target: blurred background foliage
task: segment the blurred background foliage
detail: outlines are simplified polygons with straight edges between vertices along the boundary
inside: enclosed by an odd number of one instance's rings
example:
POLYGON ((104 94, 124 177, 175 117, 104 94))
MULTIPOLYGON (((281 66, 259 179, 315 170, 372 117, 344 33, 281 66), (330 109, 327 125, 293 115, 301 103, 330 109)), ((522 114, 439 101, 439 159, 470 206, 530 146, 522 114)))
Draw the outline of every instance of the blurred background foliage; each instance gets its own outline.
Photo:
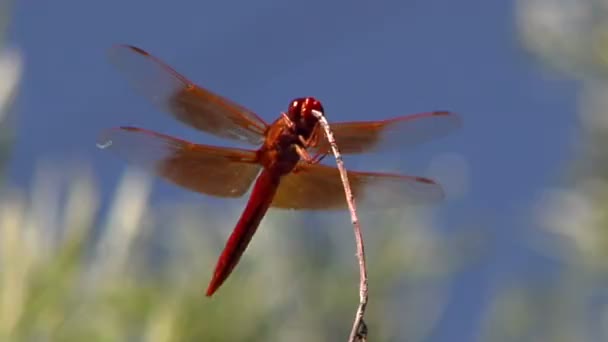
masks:
POLYGON ((568 78, 578 83, 578 114, 580 124, 578 138, 572 149, 574 158, 564 169, 563 185, 548 190, 539 201, 537 213, 539 225, 544 230, 530 234, 530 244, 558 262, 559 270, 547 278, 532 277, 515 283, 501 286, 492 305, 488 309, 487 321, 481 340, 496 341, 608 341, 608 293, 606 289, 608 278, 608 210, 608 155, 605 147, 608 142, 608 16, 608 2, 601 0, 519 0, 518 5, 518 18, 517 27, 523 47, 536 62, 547 70, 548 76, 568 78))
POLYGON ((3 172, 8 159, 13 136, 14 128, 12 125, 13 120, 11 119, 12 109, 21 70, 21 60, 18 52, 14 49, 4 48, 7 27, 9 23, 11 10, 11 1, 0 1, 0 74, 2 78, 0 81, 0 185, 3 179, 3 172))
MULTIPOLYGON (((0 201, 0 341, 342 341, 348 334, 358 298, 356 264, 351 234, 347 215, 324 221, 324 230, 306 226, 299 213, 275 212, 268 216, 238 269, 214 298, 203 297, 216 257, 241 208, 222 216, 189 203, 160 204, 150 208, 147 199, 152 187, 147 175, 127 169, 107 212, 100 216, 100 200, 94 174, 84 163, 77 168, 59 161, 52 163, 41 163, 30 194, 3 184, 0 201)), ((550 277, 529 277, 497 286, 479 330, 479 341, 608 341, 608 294, 605 290, 608 249, 608 158, 604 147, 608 137, 608 2, 601 0, 522 0, 517 3, 517 30, 523 49, 552 76, 572 78, 580 83, 580 138, 574 147, 576 158, 565 168, 563 186, 546 192, 535 212, 542 230, 530 233, 530 244, 556 261, 561 267, 550 277)), ((366 318, 374 341, 424 341, 442 314, 449 293, 446 289, 449 277, 483 255, 483 240, 472 228, 453 229, 464 233, 450 236, 434 233, 432 210, 406 209, 366 215, 364 227, 382 226, 382 234, 369 234, 366 241, 370 267, 371 301, 366 318)), ((0 165, 3 169, 11 147, 11 116, 19 110, 12 105, 21 72, 21 58, 17 49, 4 45, 4 34, 10 15, 10 2, 3 1, 0 12, 0 165)))

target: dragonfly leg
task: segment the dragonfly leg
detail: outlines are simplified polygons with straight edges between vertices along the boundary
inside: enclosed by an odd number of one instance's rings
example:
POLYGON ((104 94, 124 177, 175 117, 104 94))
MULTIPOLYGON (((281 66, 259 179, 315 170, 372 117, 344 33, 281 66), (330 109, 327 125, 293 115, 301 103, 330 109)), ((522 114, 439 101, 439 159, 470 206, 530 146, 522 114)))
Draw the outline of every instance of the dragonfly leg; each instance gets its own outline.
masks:
POLYGON ((312 131, 312 133, 308 138, 304 138, 302 135, 298 136, 299 139, 302 144, 307 148, 313 147, 313 148, 317 146, 319 142, 319 123, 317 123, 312 131))
POLYGON ((314 163, 314 159, 310 155, 305 148, 299 145, 294 145, 297 152, 301 159, 308 163, 314 163))
POLYGON ((288 117, 286 113, 282 112, 281 114, 283 119, 288 127, 289 129, 294 130, 295 126, 295 123, 288 117))
POLYGON ((325 153, 321 153, 319 152, 313 156, 313 160, 315 164, 320 162, 328 155, 325 153))

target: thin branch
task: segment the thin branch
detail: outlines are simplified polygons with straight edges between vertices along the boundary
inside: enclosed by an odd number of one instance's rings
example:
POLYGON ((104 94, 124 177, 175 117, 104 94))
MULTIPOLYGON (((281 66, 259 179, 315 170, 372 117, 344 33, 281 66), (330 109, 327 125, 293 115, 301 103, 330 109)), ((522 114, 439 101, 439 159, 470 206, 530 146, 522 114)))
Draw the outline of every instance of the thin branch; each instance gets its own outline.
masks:
POLYGON ((348 342, 367 341, 367 327, 363 319, 368 301, 368 281, 362 232, 357 218, 355 201, 349 183, 346 170, 329 124, 321 112, 313 110, 312 112, 318 120, 325 131, 337 164, 341 178, 354 229, 360 277, 359 286, 359 294, 360 300, 348 342))

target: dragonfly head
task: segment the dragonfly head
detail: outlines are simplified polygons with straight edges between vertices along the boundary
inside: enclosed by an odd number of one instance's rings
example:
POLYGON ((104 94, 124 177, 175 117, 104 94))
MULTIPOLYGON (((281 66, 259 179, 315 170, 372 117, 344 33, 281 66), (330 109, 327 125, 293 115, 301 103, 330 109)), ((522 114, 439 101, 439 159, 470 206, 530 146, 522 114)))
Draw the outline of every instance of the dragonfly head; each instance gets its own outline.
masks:
POLYGON ((317 118, 312 114, 312 111, 315 110, 320 112, 324 114, 324 110, 321 102, 313 97, 307 97, 303 98, 298 98, 291 101, 288 111, 287 115, 297 126, 305 129, 312 130, 317 122, 317 118))

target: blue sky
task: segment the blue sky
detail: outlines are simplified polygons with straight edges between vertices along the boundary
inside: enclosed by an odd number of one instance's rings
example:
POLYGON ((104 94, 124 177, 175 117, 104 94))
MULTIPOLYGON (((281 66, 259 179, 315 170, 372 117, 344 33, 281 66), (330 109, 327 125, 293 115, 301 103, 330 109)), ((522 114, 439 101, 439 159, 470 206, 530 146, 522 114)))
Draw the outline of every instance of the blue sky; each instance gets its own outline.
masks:
MULTIPOLYGON (((358 168, 395 168, 408 174, 425 175, 432 156, 454 152, 467 159, 472 186, 466 197, 446 201, 439 210, 441 221, 446 226, 478 225, 489 231, 497 240, 487 260, 455 280, 451 305, 433 340, 468 340, 473 337, 481 306, 496 278, 525 267, 529 261, 521 240, 523 231, 534 229, 533 204, 544 188, 559 181, 560 169, 567 162, 576 133, 575 83, 549 78, 519 46, 511 1, 452 0, 288 2, 274 0, 210 2, 194 1, 126 1, 108 0, 96 2, 65 0, 60 2, 17 1, 12 26, 12 41, 25 55, 25 73, 18 102, 18 136, 11 167, 12 182, 27 187, 37 161, 44 159, 84 159, 92 163, 104 189, 109 190, 126 164, 94 146, 99 130, 118 125, 136 125, 203 143, 231 145, 227 142, 193 131, 163 114, 131 89, 124 78, 107 62, 106 51, 112 44, 127 43, 142 47, 195 81, 256 111, 265 119, 273 121, 294 97, 315 96, 323 102, 329 118, 336 121, 381 119, 403 114, 440 109, 456 111, 464 118, 464 127, 455 134, 417 148, 384 156, 364 156, 351 161, 358 168)), ((166 185, 159 185, 155 197, 199 198, 166 185)))

